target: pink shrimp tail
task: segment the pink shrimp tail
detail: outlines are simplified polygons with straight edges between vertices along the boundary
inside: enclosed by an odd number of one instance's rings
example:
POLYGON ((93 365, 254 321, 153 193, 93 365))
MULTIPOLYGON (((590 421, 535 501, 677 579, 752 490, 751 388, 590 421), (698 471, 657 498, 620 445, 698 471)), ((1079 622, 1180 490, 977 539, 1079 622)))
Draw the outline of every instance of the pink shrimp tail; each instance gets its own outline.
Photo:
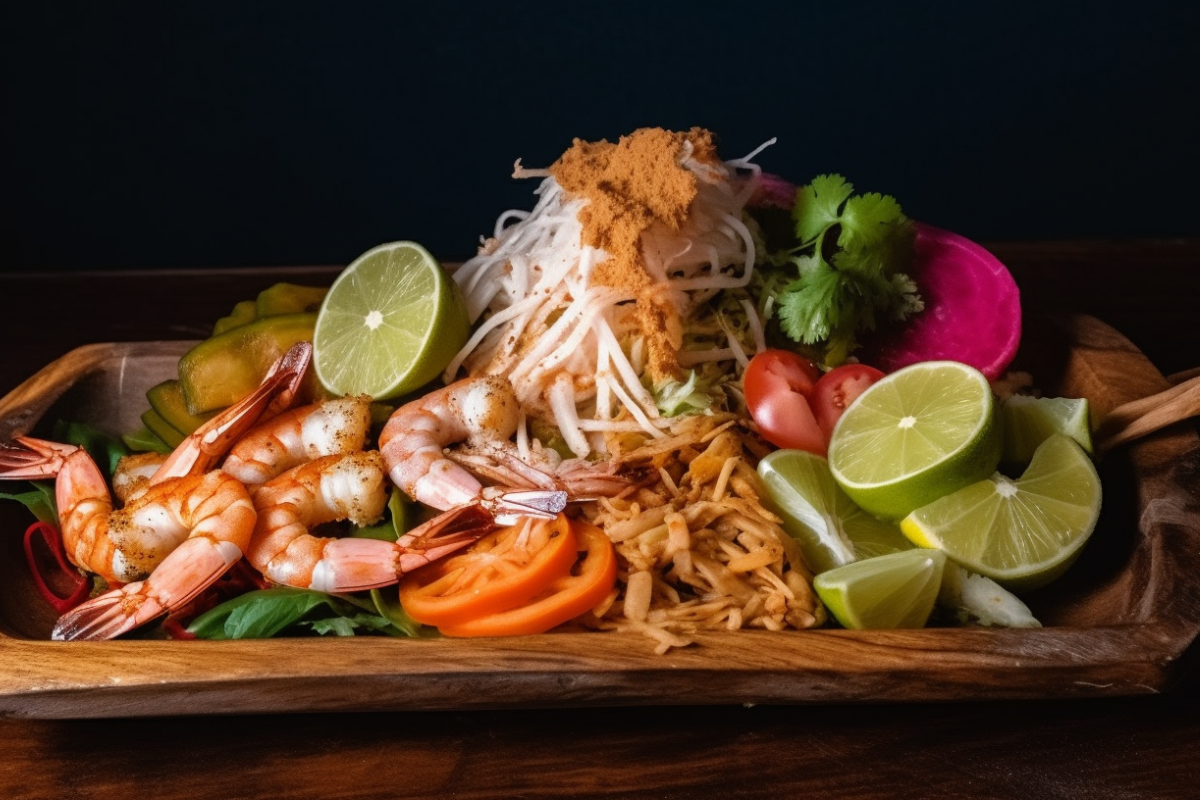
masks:
POLYGON ((297 343, 276 361, 259 386, 247 396, 210 419, 184 440, 149 480, 153 484, 174 477, 207 472, 223 457, 238 439, 256 424, 289 408, 295 399, 311 358, 312 342, 303 341, 297 343))
POLYGON ((132 583, 108 592, 82 604, 61 617, 52 631, 52 639, 65 641, 84 640, 108 640, 134 629, 164 614, 183 607, 216 581, 241 558, 241 550, 232 542, 196 537, 183 541, 146 580, 132 583))
POLYGON ((66 458, 80 448, 78 447, 25 436, 17 436, 13 441, 0 444, 0 479, 27 480, 48 479, 56 477, 66 462, 66 458))
POLYGON ((510 489, 551 490, 565 491, 573 501, 600 497, 616 497, 634 485, 630 479, 617 474, 615 462, 589 462, 578 459, 564 462, 552 473, 524 463, 515 453, 493 447, 490 452, 459 451, 448 453, 446 457, 475 474, 510 489))
POLYGON ((153 599, 136 593, 143 585, 138 582, 103 594, 73 609, 59 619, 51 634, 51 639, 62 641, 91 640, 107 640, 129 631, 165 612, 153 599))
POLYGON ((406 573, 439 559, 475 542, 494 527, 495 521, 493 514, 481 505, 472 503, 449 510, 400 537, 396 544, 401 549, 400 562, 400 574, 406 573))
POLYGON ((406 573, 437 560, 473 543, 494 527, 493 515, 479 505, 471 504, 447 511, 393 542, 375 539, 349 537, 323 540, 319 560, 312 570, 306 586, 321 591, 337 593, 359 591, 393 585, 406 573))

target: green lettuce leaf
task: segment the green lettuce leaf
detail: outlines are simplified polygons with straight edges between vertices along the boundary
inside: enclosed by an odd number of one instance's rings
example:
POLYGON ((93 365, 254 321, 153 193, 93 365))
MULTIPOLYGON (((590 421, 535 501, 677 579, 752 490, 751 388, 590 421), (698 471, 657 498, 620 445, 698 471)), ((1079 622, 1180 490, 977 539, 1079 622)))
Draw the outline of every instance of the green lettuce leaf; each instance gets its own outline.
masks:
POLYGON ((199 638, 216 640, 269 638, 279 635, 356 635, 362 633, 381 633, 398 636, 408 636, 414 634, 398 626, 390 618, 378 613, 375 603, 347 595, 334 595, 307 589, 287 587, 275 587, 250 592, 231 599, 198 616, 188 625, 187 630, 199 638))

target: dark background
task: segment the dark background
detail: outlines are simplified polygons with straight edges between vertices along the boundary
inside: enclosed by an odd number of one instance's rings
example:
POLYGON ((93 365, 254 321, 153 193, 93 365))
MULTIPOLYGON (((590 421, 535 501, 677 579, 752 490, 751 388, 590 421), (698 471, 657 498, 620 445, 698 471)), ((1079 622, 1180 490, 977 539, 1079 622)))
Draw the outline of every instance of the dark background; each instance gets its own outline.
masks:
POLYGON ((575 138, 614 140, 640 126, 711 128, 726 158, 740 157, 776 137, 757 163, 801 183, 822 172, 841 172, 861 190, 894 194, 909 215, 979 239, 1171 237, 1200 235, 1197 100, 1200 16, 1193 3, 795 2, 471 4, 467 3, 109 4, 9 3, 1 13, 3 116, 0 132, 1 266, 24 271, 168 266, 343 264, 385 240, 415 239, 446 260, 467 258, 505 208, 531 208, 536 181, 511 179, 512 162, 548 167, 575 138))

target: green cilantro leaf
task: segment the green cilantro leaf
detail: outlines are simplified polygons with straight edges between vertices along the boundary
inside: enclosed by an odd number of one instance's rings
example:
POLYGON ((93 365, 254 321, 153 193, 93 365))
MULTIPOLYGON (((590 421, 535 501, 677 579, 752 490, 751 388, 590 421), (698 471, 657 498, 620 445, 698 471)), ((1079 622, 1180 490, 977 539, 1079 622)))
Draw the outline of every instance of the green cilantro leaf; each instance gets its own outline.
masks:
POLYGON ((840 175, 822 175, 815 177, 811 184, 800 189, 792 212, 796 227, 796 235, 802 246, 810 245, 817 241, 830 227, 838 222, 841 216, 840 208, 853 192, 853 186, 840 175))
MULTIPOLYGON (((849 358, 860 334, 874 330, 881 321, 901 321, 924 308, 915 284, 906 273, 912 258, 915 228, 893 197, 876 193, 854 194, 854 186, 839 175, 820 175, 799 190, 792 212, 797 243, 791 262, 797 277, 775 289, 780 329, 796 343, 823 346, 825 367, 833 367, 849 358)), ((767 286, 780 286, 778 281, 767 286)))

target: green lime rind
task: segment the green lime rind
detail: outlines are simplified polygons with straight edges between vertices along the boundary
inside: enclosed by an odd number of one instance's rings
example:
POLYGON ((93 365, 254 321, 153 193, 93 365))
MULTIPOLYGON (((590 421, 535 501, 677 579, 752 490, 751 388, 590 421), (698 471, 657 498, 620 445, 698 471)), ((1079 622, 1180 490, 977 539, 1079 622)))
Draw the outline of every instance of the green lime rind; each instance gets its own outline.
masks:
POLYGON ((1024 591, 1044 586, 1061 576, 1073 563, 1096 527, 1102 502, 1100 478, 1090 457, 1075 440, 1064 434, 1054 434, 1039 446, 1025 472, 1014 481, 998 473, 913 511, 900 523, 903 534, 919 547, 934 547, 968 570, 986 576, 1012 591, 1024 591))
POLYGON ((814 588, 831 615, 844 627, 852 630, 918 628, 925 626, 937 601, 946 562, 944 554, 937 550, 917 548, 860 560, 825 572, 815 577, 814 588))
POLYGON ((1000 461, 1001 437, 994 396, 987 378, 973 367, 954 361, 932 361, 915 364, 889 374, 871 386, 846 409, 832 433, 828 454, 831 472, 840 487, 855 503, 880 519, 900 520, 917 508, 992 474, 1000 461))
POLYGON ((782 520, 783 527, 798 543, 809 568, 815 575, 863 558, 909 549, 913 546, 901 533, 894 523, 879 520, 861 509, 840 489, 830 473, 827 461, 819 456, 802 450, 777 450, 760 460, 757 470, 766 488, 769 505, 782 520))
POLYGON ((468 339, 469 321, 465 301, 456 283, 426 249, 414 242, 402 241, 377 246, 355 259, 333 283, 318 312, 313 334, 313 366, 323 388, 337 395, 368 395, 376 400, 394 399, 418 389, 438 377, 468 339))
POLYGON ((1000 416, 1002 432, 1002 463, 1029 463, 1037 447, 1054 433, 1062 433, 1074 438, 1088 454, 1093 453, 1092 432, 1089 404, 1087 398, 1045 397, 1036 397, 1024 395, 1011 395, 1000 404, 1000 416))

